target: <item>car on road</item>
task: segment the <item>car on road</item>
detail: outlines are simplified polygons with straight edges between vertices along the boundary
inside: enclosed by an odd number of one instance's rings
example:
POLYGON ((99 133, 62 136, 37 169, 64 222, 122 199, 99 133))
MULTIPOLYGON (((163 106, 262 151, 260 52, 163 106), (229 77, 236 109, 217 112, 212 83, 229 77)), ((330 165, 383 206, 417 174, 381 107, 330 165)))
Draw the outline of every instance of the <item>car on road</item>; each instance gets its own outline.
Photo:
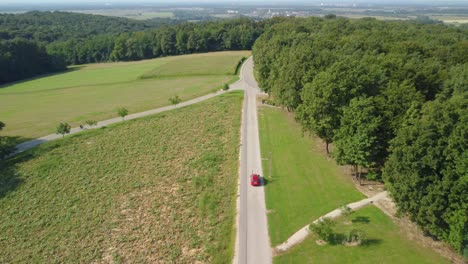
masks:
POLYGON ((250 181, 252 186, 260 186, 261 184, 261 180, 260 175, 253 173, 250 177, 250 181))

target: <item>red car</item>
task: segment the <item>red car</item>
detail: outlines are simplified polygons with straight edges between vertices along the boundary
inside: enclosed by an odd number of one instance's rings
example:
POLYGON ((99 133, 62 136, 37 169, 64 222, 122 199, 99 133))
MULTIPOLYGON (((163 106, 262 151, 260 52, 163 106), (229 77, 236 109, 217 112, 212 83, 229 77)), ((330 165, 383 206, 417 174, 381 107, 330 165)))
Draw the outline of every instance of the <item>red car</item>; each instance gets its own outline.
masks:
POLYGON ((260 186, 261 184, 261 180, 260 175, 256 174, 251 174, 250 179, 252 187, 253 186, 260 186))

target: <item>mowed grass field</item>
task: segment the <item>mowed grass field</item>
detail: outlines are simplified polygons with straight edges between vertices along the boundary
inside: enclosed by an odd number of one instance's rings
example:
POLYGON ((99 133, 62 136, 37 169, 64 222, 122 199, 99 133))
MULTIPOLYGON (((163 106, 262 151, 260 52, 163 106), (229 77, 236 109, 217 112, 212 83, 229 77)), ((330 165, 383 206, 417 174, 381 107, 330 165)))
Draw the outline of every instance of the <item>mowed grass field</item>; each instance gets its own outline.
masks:
POLYGON ((116 108, 125 107, 132 113, 169 105, 169 98, 177 95, 184 101, 212 92, 221 88, 224 83, 232 81, 236 78, 235 71, 240 59, 249 56, 250 52, 246 51, 220 52, 169 57, 155 59, 136 62, 93 64, 74 67, 67 72, 9 85, 0 88, 0 120, 6 123, 6 127, 2 133, 9 136, 18 136, 26 138, 35 138, 56 132, 55 127, 61 122, 67 122, 74 126, 82 124, 89 119, 100 121, 116 116, 116 108))
POLYGON ((352 182, 344 176, 332 160, 328 160, 315 149, 315 144, 311 138, 307 136, 303 137, 301 129, 294 119, 279 109, 264 107, 259 110, 259 121, 261 153, 263 158, 268 159, 271 151, 272 155, 272 178, 269 178, 269 160, 263 160, 263 170, 268 181, 266 187, 266 208, 271 211, 268 215, 269 232, 272 246, 275 246, 283 242, 298 230, 319 217, 341 206, 365 198, 362 194, 355 189, 352 182))
POLYGON ((406 239, 404 233, 393 223, 391 219, 374 206, 370 205, 361 209, 346 217, 342 217, 336 220, 336 225, 334 229, 337 240, 332 244, 320 246, 316 244, 317 236, 311 235, 299 245, 291 249, 287 254, 281 255, 274 259, 274 263, 331 263, 329 264, 353 263, 374 264, 372 263, 387 264, 399 263, 418 264, 441 264, 450 262, 429 249, 418 245, 413 242, 406 239), (364 245, 356 247, 350 247, 342 245, 340 237, 347 233, 353 229, 360 229, 366 232, 368 241, 364 245))
POLYGON ((235 201, 237 180, 239 133, 243 92, 234 91, 201 103, 156 115, 121 123, 101 129, 92 130, 47 143, 0 163, 0 263, 194 263, 198 261, 206 263, 227 263, 233 258, 235 201))
MULTIPOLYGON (((263 160, 264 173, 268 181, 266 187, 266 197, 267 209, 271 211, 267 216, 272 247, 282 243, 291 235, 320 216, 344 205, 365 198, 362 194, 355 189, 351 180, 344 175, 333 160, 327 160, 321 150, 317 149, 317 145, 309 135, 303 136, 300 127, 291 115, 279 109, 274 108, 262 107, 259 112, 260 133, 262 157, 269 158, 270 150, 272 154, 272 178, 268 178, 269 160, 263 160)), ((399 263, 447 263, 447 261, 429 249, 408 240, 399 228, 389 217, 373 206, 369 206, 355 212, 348 217, 343 217, 336 220, 335 234, 342 235, 355 227, 366 231, 369 241, 367 245, 360 247, 347 247, 341 244, 320 246, 316 244, 317 237, 311 235, 304 241, 287 252, 274 258, 274 263, 399 263)))

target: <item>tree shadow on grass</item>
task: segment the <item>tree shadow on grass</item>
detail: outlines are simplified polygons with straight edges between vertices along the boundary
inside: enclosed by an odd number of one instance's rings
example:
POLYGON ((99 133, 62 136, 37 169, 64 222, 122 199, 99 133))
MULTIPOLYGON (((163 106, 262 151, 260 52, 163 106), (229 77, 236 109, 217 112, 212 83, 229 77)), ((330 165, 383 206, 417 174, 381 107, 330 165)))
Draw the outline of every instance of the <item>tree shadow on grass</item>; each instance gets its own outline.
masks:
POLYGON ((67 68, 66 70, 62 71, 47 73, 34 76, 24 79, 7 83, 3 84, 0 85, 0 89, 8 88, 8 87, 19 84, 35 80, 47 77, 55 76, 64 74, 79 70, 85 67, 86 66, 75 66, 73 67, 67 68))
POLYGON ((370 221, 369 217, 365 216, 358 216, 356 217, 351 220, 353 224, 354 223, 361 223, 366 224, 370 223, 370 221))
MULTIPOLYGON (((337 233, 333 234, 331 239, 329 242, 330 245, 335 246, 343 245, 343 241, 344 241, 346 237, 345 234, 340 233, 337 233)), ((378 245, 382 243, 383 241, 380 239, 375 239, 371 238, 373 239, 367 239, 360 245, 358 246, 365 246, 363 247, 378 245)))
POLYGON ((36 151, 30 150, 13 156, 0 161, 0 199, 6 196, 9 192, 13 191, 19 187, 23 182, 18 171, 18 168, 20 164, 28 161, 32 159, 37 156, 36 151))

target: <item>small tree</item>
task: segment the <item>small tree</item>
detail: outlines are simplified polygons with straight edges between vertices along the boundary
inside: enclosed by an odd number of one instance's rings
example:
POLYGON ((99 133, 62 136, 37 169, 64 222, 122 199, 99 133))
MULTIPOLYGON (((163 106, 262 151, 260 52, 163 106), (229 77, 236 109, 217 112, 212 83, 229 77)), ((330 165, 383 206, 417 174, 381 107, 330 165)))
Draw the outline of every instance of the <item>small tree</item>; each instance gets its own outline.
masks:
POLYGON ((358 229, 352 229, 346 234, 344 239, 343 242, 344 245, 356 246, 364 244, 367 240, 367 235, 364 230, 358 229))
POLYGON ((64 122, 65 123, 60 123, 58 127, 57 128, 57 134, 61 134, 64 138, 65 134, 69 134, 71 129, 71 127, 68 123, 64 122))
POLYGON ((223 86, 223 90, 225 91, 229 90, 229 86, 226 82, 223 86))
POLYGON ((348 216, 352 214, 353 212, 353 210, 349 207, 347 205, 343 205, 340 209, 342 213, 343 216, 348 216))
POLYGON ((174 105, 176 105, 180 103, 182 101, 178 95, 174 95, 176 96, 169 98, 170 103, 174 105))
POLYGON ((0 121, 0 131, 3 130, 4 126, 5 128, 5 123, 4 123, 0 121))
POLYGON ((93 120, 86 120, 85 123, 86 125, 91 126, 89 127, 96 126, 97 125, 97 121, 93 120))
POLYGON ((310 224, 309 228, 313 233, 317 234, 319 238, 325 241, 329 242, 332 240, 333 236, 333 227, 335 226, 335 222, 328 218, 323 218, 316 223, 310 224))
POLYGON ((128 110, 127 109, 123 107, 119 107, 117 110, 117 114, 121 117, 122 117, 122 120, 124 120, 125 116, 129 115, 128 114, 128 110))

